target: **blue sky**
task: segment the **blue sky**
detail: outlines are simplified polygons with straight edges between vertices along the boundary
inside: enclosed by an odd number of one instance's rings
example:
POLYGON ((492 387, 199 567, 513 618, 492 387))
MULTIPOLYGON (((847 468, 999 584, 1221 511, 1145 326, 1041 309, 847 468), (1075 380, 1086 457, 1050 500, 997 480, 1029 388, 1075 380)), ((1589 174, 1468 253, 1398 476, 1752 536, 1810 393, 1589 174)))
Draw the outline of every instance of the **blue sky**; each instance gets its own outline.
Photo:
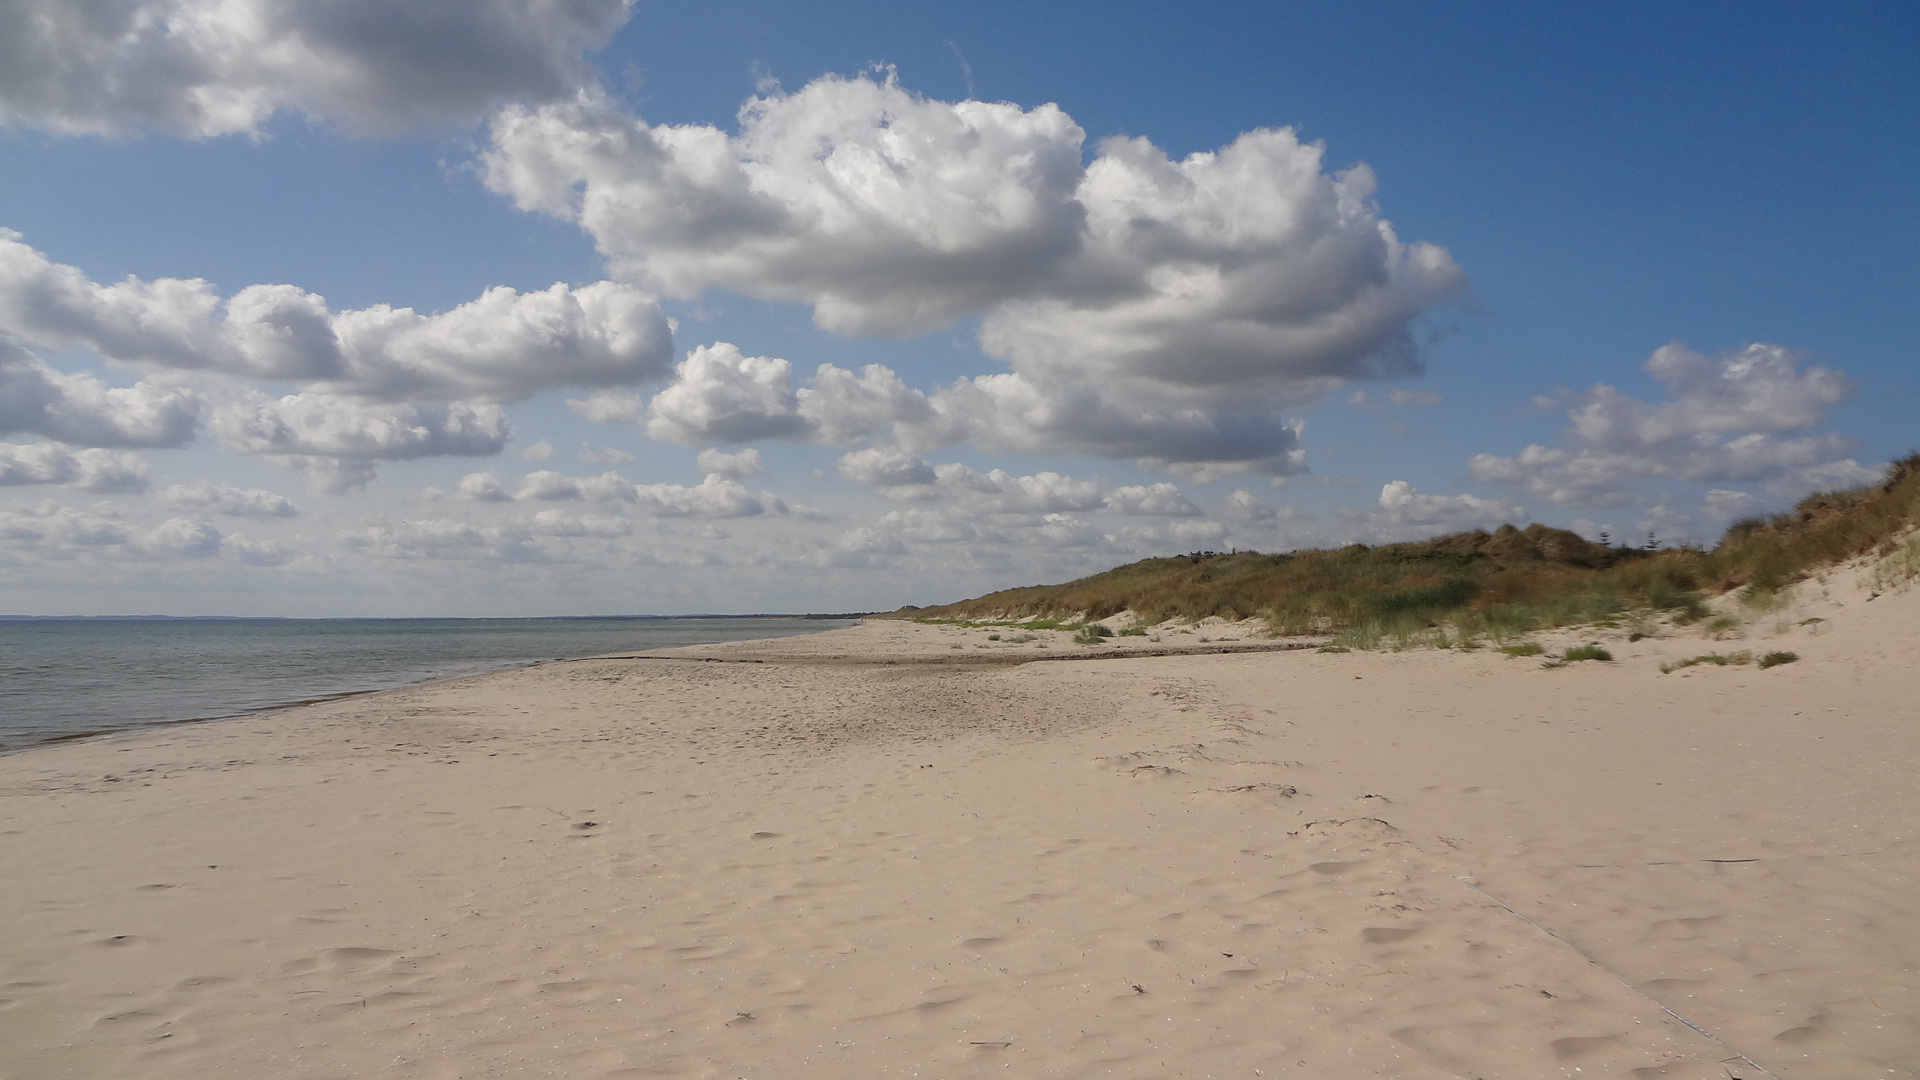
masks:
POLYGON ((1920 447, 1920 230, 1912 177, 1920 173, 1920 18, 1906 5, 915 4, 638 3, 602 0, 119 2, 5 1, 0 10, 0 327, 0 610, 22 613, 477 615, 883 608, 1074 576, 1150 554, 1232 546, 1274 550, 1536 521, 1619 537, 1708 542, 1733 518, 1783 508, 1810 490, 1868 482, 1887 459, 1920 447))

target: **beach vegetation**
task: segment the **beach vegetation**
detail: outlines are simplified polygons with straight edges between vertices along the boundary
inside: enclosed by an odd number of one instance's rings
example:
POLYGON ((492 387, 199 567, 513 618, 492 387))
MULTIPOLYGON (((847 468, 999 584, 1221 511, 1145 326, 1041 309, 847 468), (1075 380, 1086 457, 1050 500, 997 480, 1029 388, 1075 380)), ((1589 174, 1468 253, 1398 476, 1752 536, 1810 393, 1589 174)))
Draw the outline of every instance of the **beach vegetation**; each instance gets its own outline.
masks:
POLYGON ((1113 636, 1113 630, 1099 623, 1089 623, 1076 630, 1073 640, 1077 643, 1084 645, 1100 645, 1104 640, 1113 636))
POLYGON ((1529 657, 1543 654, 1544 648, 1536 642, 1529 641, 1499 647, 1498 651, 1510 657, 1529 657))
POLYGON ((1565 662, 1592 661, 1612 662, 1614 658, 1608 650, 1596 644, 1590 644, 1570 648, 1564 651, 1562 658, 1565 662))
POLYGON ((1753 662, 1752 654, 1746 650, 1730 654, 1704 654, 1681 660, 1663 664, 1660 669, 1663 674, 1690 667, 1702 665, 1721 666, 1739 666, 1748 664, 1753 662))
POLYGON ((1874 486, 1811 495, 1786 513, 1737 521, 1711 549, 1680 545, 1614 546, 1541 524, 1457 533, 1416 542, 1286 552, 1197 552, 1143 560, 1064 584, 1014 588, 947 605, 897 613, 901 618, 1070 631, 1130 610, 1143 628, 1176 621, 1189 628, 1208 618, 1262 620, 1274 635, 1325 636, 1348 648, 1451 646, 1482 640, 1505 647, 1544 629, 1581 626, 1611 627, 1647 637, 1662 627, 1702 624, 1713 634, 1737 627, 1737 616, 1710 611, 1706 599, 1735 592, 1748 610, 1773 610, 1783 590, 1833 564, 1873 555, 1877 581, 1909 583, 1920 576, 1920 453, 1893 462, 1884 481, 1874 486))
POLYGON ((1799 659, 1798 655, 1790 651, 1774 651, 1761 656, 1757 663, 1757 667, 1762 670, 1794 662, 1799 659))

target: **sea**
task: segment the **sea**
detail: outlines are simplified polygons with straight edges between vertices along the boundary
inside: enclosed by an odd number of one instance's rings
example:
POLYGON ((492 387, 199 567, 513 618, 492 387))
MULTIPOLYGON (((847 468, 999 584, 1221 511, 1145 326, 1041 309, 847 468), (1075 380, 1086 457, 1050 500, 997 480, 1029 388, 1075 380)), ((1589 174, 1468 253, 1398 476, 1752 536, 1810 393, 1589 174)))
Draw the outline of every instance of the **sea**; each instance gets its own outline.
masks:
POLYGON ((0 751, 160 725, 209 720, 539 662, 746 639, 792 636, 852 625, 854 617, 780 616, 688 616, 470 619, 0 618, 0 751))

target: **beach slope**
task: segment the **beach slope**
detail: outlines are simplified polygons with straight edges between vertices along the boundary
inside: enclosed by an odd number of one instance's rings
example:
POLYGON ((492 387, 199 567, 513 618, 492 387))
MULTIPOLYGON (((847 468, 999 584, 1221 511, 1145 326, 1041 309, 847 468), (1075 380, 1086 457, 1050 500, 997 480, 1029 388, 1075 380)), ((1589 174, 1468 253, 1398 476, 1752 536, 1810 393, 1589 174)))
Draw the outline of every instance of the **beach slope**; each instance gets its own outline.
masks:
POLYGON ((1691 632, 1608 645, 1616 660, 1552 667, 1491 652, 1257 652, 1011 664, 1012 649, 1073 656, 1071 642, 990 643, 984 630, 882 623, 782 642, 705 647, 664 658, 565 662, 234 720, 44 748, 0 758, 0 1077, 975 1077, 1920 1077, 1920 630, 1920 592, 1875 597, 1838 578, 1803 587, 1800 609, 1750 621, 1747 641, 1708 641, 1691 632), (1734 648, 1795 650, 1796 664, 1659 669, 1677 658, 1734 648))

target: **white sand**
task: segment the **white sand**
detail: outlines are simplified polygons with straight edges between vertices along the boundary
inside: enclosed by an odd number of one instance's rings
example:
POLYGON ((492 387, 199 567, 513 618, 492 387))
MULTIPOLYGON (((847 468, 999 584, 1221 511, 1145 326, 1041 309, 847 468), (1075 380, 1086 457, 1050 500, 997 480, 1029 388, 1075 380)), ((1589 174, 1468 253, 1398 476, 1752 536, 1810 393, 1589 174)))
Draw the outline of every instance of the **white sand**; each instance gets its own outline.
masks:
POLYGON ((911 660, 1009 652, 980 631, 879 623, 810 638, 689 650, 713 660, 607 660, 556 664, 253 717, 0 757, 0 1077, 1226 1077, 1920 1077, 1920 592, 1866 600, 1839 579, 1794 611, 1750 619, 1745 641, 1607 639, 1619 660, 1554 669, 1489 653, 1262 653, 977 666, 911 660), (1657 672, 1660 659, 1735 648, 1797 650, 1798 664, 1657 672))

